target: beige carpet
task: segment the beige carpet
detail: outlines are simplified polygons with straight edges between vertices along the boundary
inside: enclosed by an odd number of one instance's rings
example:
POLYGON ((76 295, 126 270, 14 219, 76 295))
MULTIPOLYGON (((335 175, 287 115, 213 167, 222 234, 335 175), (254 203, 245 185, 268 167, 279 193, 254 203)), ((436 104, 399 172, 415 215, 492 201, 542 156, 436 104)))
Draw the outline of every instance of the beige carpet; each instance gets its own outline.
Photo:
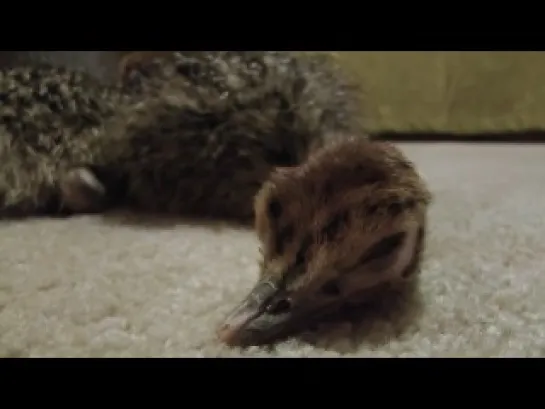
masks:
POLYGON ((175 357, 256 356, 281 356, 296 357, 329 356, 394 357, 403 356, 545 356, 545 179, 545 146, 509 146, 438 144, 403 146, 406 151, 420 166, 436 196, 431 215, 431 236, 418 296, 408 297, 394 308, 373 308, 357 327, 340 325, 312 335, 279 343, 273 348, 253 348, 243 351, 222 346, 216 341, 213 331, 220 320, 246 292, 256 278, 257 242, 250 230, 162 223, 124 223, 99 217, 79 217, 63 221, 48 220, 0 223, 0 356, 85 356, 98 357, 171 356, 175 357))

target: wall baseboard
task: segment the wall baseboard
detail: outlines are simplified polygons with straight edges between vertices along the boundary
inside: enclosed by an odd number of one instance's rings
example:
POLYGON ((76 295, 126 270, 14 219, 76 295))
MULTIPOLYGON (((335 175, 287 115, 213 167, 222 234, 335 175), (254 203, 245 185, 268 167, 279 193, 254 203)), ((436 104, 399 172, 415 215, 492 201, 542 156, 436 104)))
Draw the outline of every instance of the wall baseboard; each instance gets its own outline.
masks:
POLYGON ((472 143, 511 143, 515 144, 526 143, 545 143, 545 130, 530 130, 526 131, 515 132, 511 131, 507 132, 467 134, 432 132, 378 132, 372 134, 373 139, 397 142, 441 142, 472 143))

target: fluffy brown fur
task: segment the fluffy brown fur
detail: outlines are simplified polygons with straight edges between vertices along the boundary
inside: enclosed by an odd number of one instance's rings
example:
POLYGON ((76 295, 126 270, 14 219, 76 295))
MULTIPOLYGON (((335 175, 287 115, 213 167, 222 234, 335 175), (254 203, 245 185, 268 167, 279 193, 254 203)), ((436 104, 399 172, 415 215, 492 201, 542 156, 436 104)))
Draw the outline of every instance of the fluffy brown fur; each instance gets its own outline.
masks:
POLYGON ((112 117, 125 98, 121 94, 116 88, 101 85, 94 77, 83 72, 40 64, 0 68, 0 217, 13 216, 25 216, 35 214, 53 214, 61 212, 63 207, 58 192, 58 182, 64 166, 71 160, 74 147, 84 145, 87 138, 102 126, 104 119, 112 117))
POLYGON ((126 82, 132 76, 136 73, 142 74, 142 70, 148 65, 158 59, 170 56, 174 53, 171 51, 134 51, 124 53, 121 57, 118 64, 118 75, 122 82, 126 82))
POLYGON ((124 53, 117 51, 0 51, 0 67, 5 68, 11 68, 25 66, 34 66, 37 64, 47 64, 52 66, 63 67, 70 69, 83 71, 97 79, 111 84, 117 81, 118 77, 118 73, 117 69, 120 59, 124 53))
MULTIPOLYGON (((361 131, 359 90, 347 82, 332 60, 325 55, 303 56, 280 52, 175 52, 158 57, 138 59, 124 66, 121 87, 136 102, 106 124, 101 132, 92 133, 92 143, 79 145, 73 168, 91 174, 105 187, 106 203, 126 204, 141 210, 251 220, 253 213, 253 197, 274 167, 296 165, 305 159, 309 151, 324 144, 331 136, 361 131)), ((72 178, 65 191, 89 190, 88 183, 72 178)))
MULTIPOLYGON (((264 264, 263 274, 307 273, 311 275, 325 269, 330 270, 341 264, 357 264, 358 251, 366 246, 383 227, 404 223, 407 218, 416 220, 418 224, 425 225, 426 209, 430 199, 430 193, 411 162, 390 142, 363 142, 353 139, 348 139, 329 146, 317 152, 302 165, 296 168, 279 170, 266 182, 256 198, 256 231, 263 244, 264 264), (299 264, 302 269, 293 268, 299 264), (276 268, 267 268, 271 264, 276 268)), ((290 280, 294 289, 303 284, 298 280, 290 280)))
POLYGON ((431 199, 428 189, 411 162, 393 144, 367 141, 356 138, 348 138, 329 145, 313 154, 300 166, 276 170, 262 187, 255 200, 256 230, 262 244, 263 261, 259 282, 240 308, 226 322, 220 333, 224 341, 233 344, 256 343, 268 340, 271 336, 302 325, 318 312, 327 312, 345 302, 360 298, 389 283, 402 282, 415 277, 419 269, 425 242, 427 209, 431 199))

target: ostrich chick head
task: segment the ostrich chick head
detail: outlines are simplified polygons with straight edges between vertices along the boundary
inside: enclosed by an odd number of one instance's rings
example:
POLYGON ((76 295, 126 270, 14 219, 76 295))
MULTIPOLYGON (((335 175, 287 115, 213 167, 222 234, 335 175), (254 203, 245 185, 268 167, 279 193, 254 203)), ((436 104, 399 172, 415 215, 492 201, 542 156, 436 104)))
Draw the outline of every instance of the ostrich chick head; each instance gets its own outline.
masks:
POLYGON ((362 301, 370 291, 392 282, 407 280, 418 272, 425 238, 426 210, 431 199, 431 195, 411 162, 393 144, 350 138, 327 146, 313 155, 304 163, 297 167, 276 169, 255 198, 255 227, 261 243, 262 262, 259 281, 242 302, 226 319, 218 331, 219 337, 225 344, 243 346, 268 342, 277 337, 293 331, 348 302, 362 301))
POLYGON ((120 59, 118 67, 120 77, 123 78, 131 70, 145 62, 153 61, 153 59, 163 57, 168 55, 172 53, 167 51, 134 51, 130 52, 125 52, 120 59))

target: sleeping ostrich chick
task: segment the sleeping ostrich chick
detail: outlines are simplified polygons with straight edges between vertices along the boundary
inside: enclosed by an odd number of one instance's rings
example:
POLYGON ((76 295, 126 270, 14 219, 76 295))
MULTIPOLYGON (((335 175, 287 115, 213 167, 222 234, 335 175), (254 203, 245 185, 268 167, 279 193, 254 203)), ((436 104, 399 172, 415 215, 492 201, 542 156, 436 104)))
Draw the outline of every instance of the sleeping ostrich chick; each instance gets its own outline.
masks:
POLYGON ((232 52, 228 51, 196 52, 141 52, 125 58, 120 65, 121 77, 119 83, 122 93, 133 101, 118 110, 114 118, 105 122, 102 131, 93 130, 85 135, 85 142, 70 146, 70 156, 58 180, 63 204, 74 212, 103 211, 113 207, 130 207, 135 210, 188 216, 232 219, 246 223, 253 220, 253 198, 272 169, 279 166, 292 166, 301 163, 310 151, 326 143, 330 135, 358 132, 362 126, 359 115, 361 108, 359 90, 345 75, 330 55, 300 55, 287 52, 263 51, 232 52))
POLYGON ((255 227, 262 245, 263 258, 259 281, 244 300, 227 318, 217 332, 219 337, 226 344, 242 346, 264 343, 293 331, 348 302, 362 301, 369 295, 392 284, 405 282, 416 276, 420 266, 426 231, 426 211, 432 195, 410 161, 393 144, 350 138, 329 145, 314 153, 300 166, 277 169, 263 186, 255 200, 255 227))

